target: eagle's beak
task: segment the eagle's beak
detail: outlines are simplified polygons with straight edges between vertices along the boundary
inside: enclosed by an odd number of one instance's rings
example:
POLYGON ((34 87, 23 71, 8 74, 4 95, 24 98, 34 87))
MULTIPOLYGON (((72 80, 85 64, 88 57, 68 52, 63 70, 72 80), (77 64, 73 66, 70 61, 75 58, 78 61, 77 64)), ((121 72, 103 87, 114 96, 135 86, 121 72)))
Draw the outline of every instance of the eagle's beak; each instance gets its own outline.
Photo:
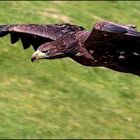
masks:
POLYGON ((46 54, 38 50, 34 53, 33 54, 31 58, 31 61, 34 62, 40 59, 46 58, 48 56, 46 54))
POLYGON ((31 59, 32 62, 35 62, 37 60, 36 57, 37 56, 32 56, 31 59))

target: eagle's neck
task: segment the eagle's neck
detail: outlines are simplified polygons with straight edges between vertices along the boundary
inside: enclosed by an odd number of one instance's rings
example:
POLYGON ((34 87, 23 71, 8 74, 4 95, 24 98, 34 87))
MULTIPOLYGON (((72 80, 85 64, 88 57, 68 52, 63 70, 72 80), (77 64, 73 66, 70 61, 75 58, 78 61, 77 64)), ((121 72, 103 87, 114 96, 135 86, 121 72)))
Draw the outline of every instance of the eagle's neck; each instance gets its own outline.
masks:
POLYGON ((94 63, 94 59, 90 52, 83 47, 79 47, 79 49, 77 53, 78 54, 76 54, 70 57, 79 63, 86 66, 95 66, 98 64, 94 63))

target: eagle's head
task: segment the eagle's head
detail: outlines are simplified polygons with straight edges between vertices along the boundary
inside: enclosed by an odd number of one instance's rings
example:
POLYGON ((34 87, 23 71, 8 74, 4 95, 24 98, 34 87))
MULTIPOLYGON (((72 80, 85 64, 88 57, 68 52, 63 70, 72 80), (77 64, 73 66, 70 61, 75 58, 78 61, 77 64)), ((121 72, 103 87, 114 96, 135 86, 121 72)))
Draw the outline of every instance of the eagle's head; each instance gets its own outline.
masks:
POLYGON ((64 45, 60 43, 60 44, 55 43, 57 42, 52 43, 54 42, 48 42, 50 43, 46 43, 42 45, 37 49, 35 53, 33 53, 31 60, 33 62, 34 62, 41 59, 55 59, 59 58, 68 57, 68 56, 73 54, 76 53, 77 53, 75 49, 75 46, 74 48, 72 44, 72 46, 70 45, 71 46, 64 45))
POLYGON ((31 61, 34 62, 41 59, 54 59, 66 57, 69 57, 73 59, 79 63, 83 65, 93 65, 94 63, 94 59, 90 52, 85 48, 79 45, 77 41, 75 41, 68 44, 66 42, 67 45, 62 44, 62 42, 52 42, 46 43, 40 46, 37 50, 32 56, 31 61))

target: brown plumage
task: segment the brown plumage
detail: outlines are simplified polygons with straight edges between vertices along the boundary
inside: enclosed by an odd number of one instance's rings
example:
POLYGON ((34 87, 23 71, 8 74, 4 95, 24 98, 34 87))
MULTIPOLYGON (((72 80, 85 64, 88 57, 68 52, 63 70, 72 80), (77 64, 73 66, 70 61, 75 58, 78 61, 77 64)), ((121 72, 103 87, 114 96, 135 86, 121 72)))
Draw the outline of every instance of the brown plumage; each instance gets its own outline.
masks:
POLYGON ((20 38, 24 49, 29 48, 31 44, 35 51, 31 59, 33 62, 40 59, 54 59, 66 57, 69 57, 81 64, 87 66, 99 67, 102 66, 118 71, 127 73, 131 73, 136 75, 140 75, 140 32, 138 32, 134 26, 122 25, 117 24, 110 22, 99 22, 94 25, 92 31, 86 31, 83 27, 69 24, 67 23, 63 24, 45 25, 30 24, 26 25, 0 25, 0 38, 10 33, 11 39, 12 44, 16 43, 20 38))

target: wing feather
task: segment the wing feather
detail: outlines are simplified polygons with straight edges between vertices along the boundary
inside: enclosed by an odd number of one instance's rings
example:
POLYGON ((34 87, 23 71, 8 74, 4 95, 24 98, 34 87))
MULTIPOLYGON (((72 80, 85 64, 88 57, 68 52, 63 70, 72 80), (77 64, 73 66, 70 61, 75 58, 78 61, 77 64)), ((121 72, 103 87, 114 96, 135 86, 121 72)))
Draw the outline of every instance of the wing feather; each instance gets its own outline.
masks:
POLYGON ((29 48, 31 44, 30 40, 29 40, 24 36, 23 36, 20 38, 24 49, 25 49, 29 48))
POLYGON ((12 44, 16 43, 19 39, 19 35, 16 34, 16 33, 12 33, 10 34, 11 42, 12 44))
POLYGON ((93 28, 90 34, 87 38, 85 42, 85 46, 89 51, 93 51, 93 54, 92 54, 95 60, 99 62, 104 66, 110 68, 114 70, 125 72, 129 72, 138 75, 140 75, 140 32, 132 28, 129 27, 131 26, 125 26, 108 22, 103 22, 99 23, 96 23, 93 28))
POLYGON ((132 28, 128 27, 130 26, 125 26, 117 24, 110 22, 100 22, 95 24, 90 34, 86 40, 85 42, 85 46, 90 49, 100 46, 102 44, 106 44, 113 43, 114 40, 114 44, 116 44, 120 45, 121 43, 130 46, 130 44, 135 43, 135 46, 137 42, 139 46, 140 40, 140 32, 137 31, 132 28))
POLYGON ((0 37, 2 37, 8 34, 10 34, 12 44, 16 43, 19 39, 19 37, 22 42, 24 50, 25 49, 29 48, 30 45, 32 45, 35 50, 42 44, 48 42, 53 41, 66 34, 66 33, 75 31, 84 30, 84 28, 80 26, 73 25, 66 23, 65 24, 61 24, 47 25, 29 24, 25 25, 17 25, 19 24, 11 25, 0 25, 0 37))

